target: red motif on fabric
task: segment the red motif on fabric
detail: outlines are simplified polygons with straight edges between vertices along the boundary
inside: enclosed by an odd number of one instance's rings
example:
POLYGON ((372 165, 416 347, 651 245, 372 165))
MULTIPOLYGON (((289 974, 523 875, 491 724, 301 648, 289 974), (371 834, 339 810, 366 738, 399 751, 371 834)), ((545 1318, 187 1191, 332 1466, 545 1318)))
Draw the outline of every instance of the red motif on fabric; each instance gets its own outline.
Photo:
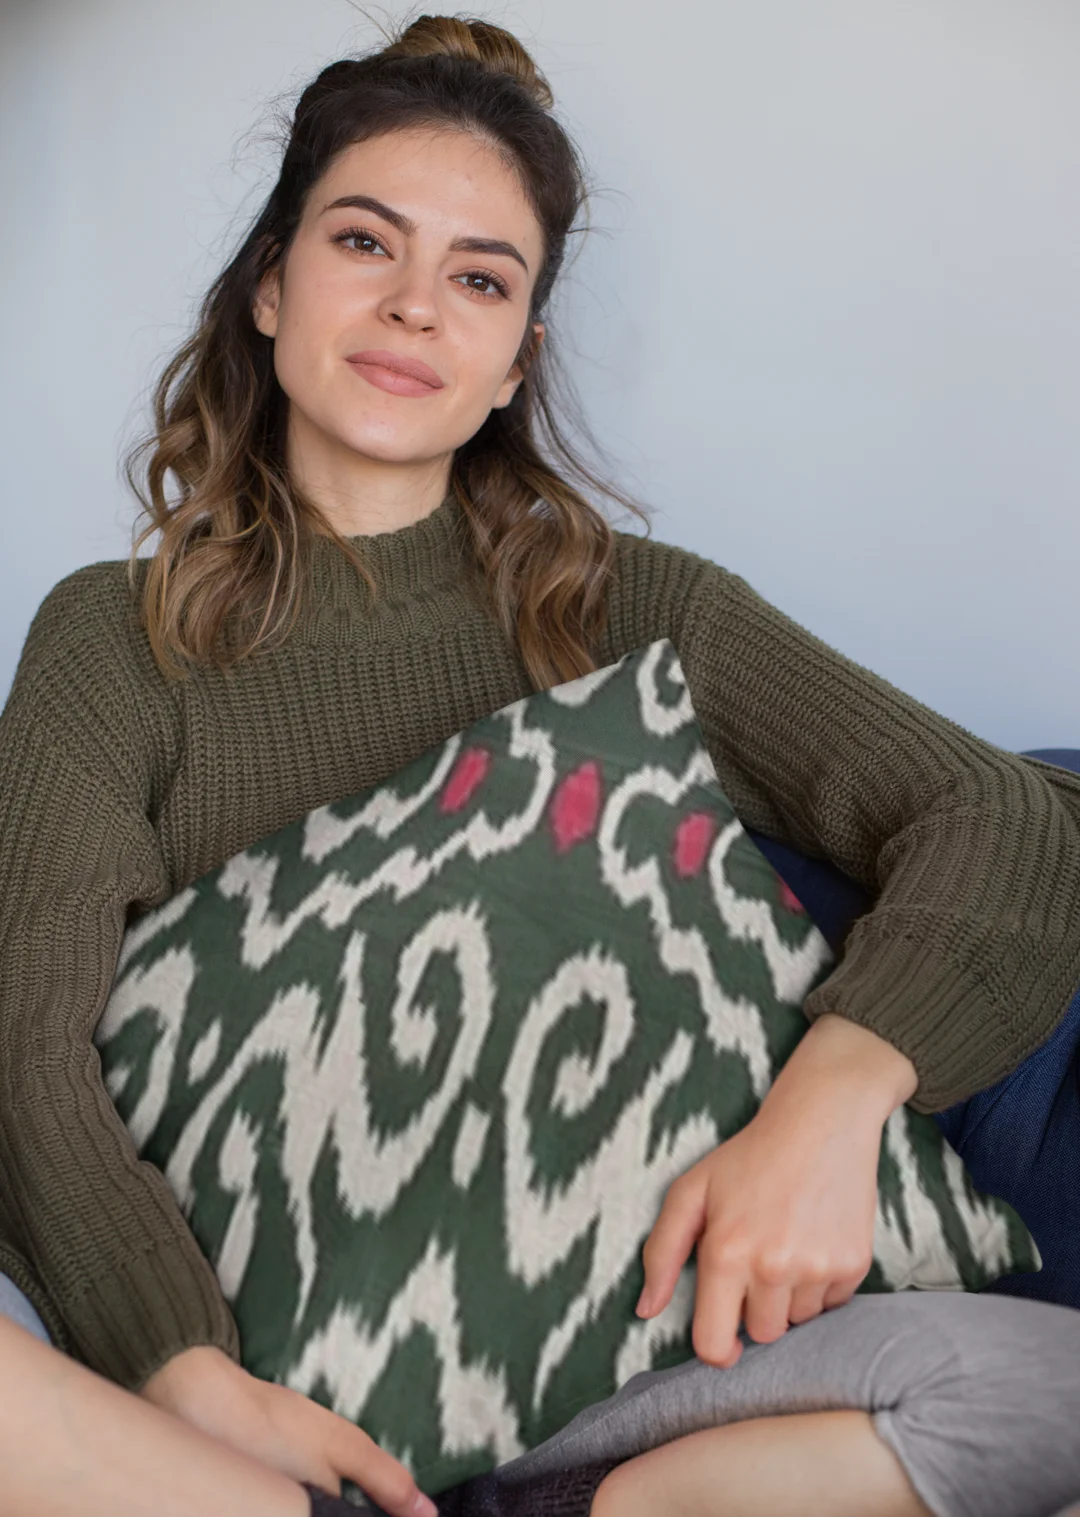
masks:
POLYGON ((682 877, 691 877, 699 873, 703 866, 717 828, 716 818, 709 812, 694 812, 681 819, 675 833, 673 851, 673 863, 676 873, 682 877))
POLYGON ((556 788, 550 808, 550 817, 557 852, 563 853, 575 843, 587 839, 595 830, 601 805, 601 785, 599 764, 594 760, 589 760, 567 775, 556 788))
POLYGON ((487 749, 475 747, 466 750, 459 756, 440 798, 440 809, 443 814, 459 811, 466 805, 489 771, 492 757, 487 749))

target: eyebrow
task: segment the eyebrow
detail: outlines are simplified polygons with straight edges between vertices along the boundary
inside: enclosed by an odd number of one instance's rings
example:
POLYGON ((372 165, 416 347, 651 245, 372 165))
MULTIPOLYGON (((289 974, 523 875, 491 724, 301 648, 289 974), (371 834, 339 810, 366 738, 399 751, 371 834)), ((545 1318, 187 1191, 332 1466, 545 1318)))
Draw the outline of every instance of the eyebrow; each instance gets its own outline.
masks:
MULTIPOLYGON (((359 194, 340 197, 324 207, 320 215, 338 208, 355 208, 370 211, 388 222, 404 235, 408 236, 416 231, 416 223, 406 215, 394 209, 372 196, 359 194)), ((529 270, 525 259, 517 248, 511 242, 467 235, 454 240, 450 245, 451 251, 463 251, 508 256, 516 260, 528 274, 529 270)))

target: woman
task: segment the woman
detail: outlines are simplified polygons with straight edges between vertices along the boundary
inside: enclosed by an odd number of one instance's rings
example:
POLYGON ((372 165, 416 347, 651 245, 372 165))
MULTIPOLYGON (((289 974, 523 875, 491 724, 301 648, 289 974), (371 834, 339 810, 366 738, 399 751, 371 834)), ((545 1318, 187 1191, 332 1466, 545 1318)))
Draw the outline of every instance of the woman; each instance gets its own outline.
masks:
MULTIPOLYGON (((749 826, 831 862, 878 894, 835 972, 805 1003, 812 1025, 751 1124, 672 1185, 645 1251, 644 1316, 662 1309, 696 1241, 695 1361, 628 1386, 490 1480, 442 1494, 443 1510, 633 1512, 663 1499, 705 1517, 716 1480, 728 1513, 1010 1514, 1051 1512, 1080 1493, 1076 1365, 1080 1316, 1062 1306, 982 1297, 851 1297, 869 1266, 880 1128, 901 1102, 937 1112, 1006 1077, 1053 1034, 1080 979, 1080 782, 993 749, 836 654, 707 558, 610 528, 541 451, 538 424, 560 466, 643 513, 580 466, 556 424, 545 308, 584 194, 581 169, 532 62, 509 33, 485 23, 423 16, 377 56, 331 64, 302 95, 277 184, 238 253, 208 293, 197 332, 164 372, 147 452, 146 527, 124 565, 93 564, 57 584, 34 616, 0 727, 2 947, 0 1264, 68 1359, 9 1322, 18 1408, 62 1384, 67 1415, 100 1420, 131 1482, 137 1444, 154 1449, 152 1501, 123 1506, 92 1460, 79 1473, 80 1510, 209 1512, 192 1488, 211 1434, 252 1511, 302 1511, 301 1481, 338 1493, 346 1475, 394 1514, 412 1511, 418 1494, 405 1468, 325 1408, 243 1372, 231 1313, 161 1174, 139 1160, 104 1090, 92 1041, 130 910, 151 906, 312 806, 361 790, 510 700, 602 666, 664 634, 676 645, 723 787, 749 826), (744 1482, 763 1459, 777 1474, 766 1504, 744 1482), (152 560, 134 554, 154 530, 162 534, 152 560)), ((61 1438, 41 1449, 13 1440, 24 1474, 4 1511, 43 1510, 54 1495, 61 1438)))

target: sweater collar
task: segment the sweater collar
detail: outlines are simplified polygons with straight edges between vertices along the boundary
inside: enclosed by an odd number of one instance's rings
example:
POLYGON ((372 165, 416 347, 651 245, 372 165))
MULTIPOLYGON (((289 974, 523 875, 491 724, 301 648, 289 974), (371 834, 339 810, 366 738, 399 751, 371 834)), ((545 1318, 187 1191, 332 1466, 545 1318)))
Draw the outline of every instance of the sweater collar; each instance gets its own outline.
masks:
MULTIPOLYGON (((455 492, 451 490, 440 504, 424 518, 393 530, 368 534, 341 534, 355 548, 373 574, 380 592, 395 597, 412 594, 459 577, 468 539, 467 522, 455 492)), ((311 535, 309 565, 317 602, 334 601, 363 585, 362 579, 331 537, 324 534, 311 535)))

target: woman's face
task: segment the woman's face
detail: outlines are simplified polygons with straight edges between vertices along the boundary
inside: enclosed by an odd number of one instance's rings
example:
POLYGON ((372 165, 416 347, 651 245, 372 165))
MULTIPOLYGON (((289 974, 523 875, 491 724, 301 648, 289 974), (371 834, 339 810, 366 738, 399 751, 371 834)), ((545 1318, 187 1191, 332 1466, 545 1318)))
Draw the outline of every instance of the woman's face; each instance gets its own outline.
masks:
POLYGON ((259 331, 274 339, 275 375, 289 399, 289 451, 308 459, 340 457, 342 450, 391 463, 415 463, 447 457, 477 432, 493 408, 507 405, 521 376, 513 362, 527 330, 530 298, 542 257, 542 231, 513 174, 490 147, 465 133, 442 129, 391 133, 344 149, 314 187, 283 266, 265 278, 253 313, 259 331), (423 361, 442 382, 441 388, 423 386, 418 395, 395 393, 386 370, 349 360, 352 355, 381 351, 423 361))

